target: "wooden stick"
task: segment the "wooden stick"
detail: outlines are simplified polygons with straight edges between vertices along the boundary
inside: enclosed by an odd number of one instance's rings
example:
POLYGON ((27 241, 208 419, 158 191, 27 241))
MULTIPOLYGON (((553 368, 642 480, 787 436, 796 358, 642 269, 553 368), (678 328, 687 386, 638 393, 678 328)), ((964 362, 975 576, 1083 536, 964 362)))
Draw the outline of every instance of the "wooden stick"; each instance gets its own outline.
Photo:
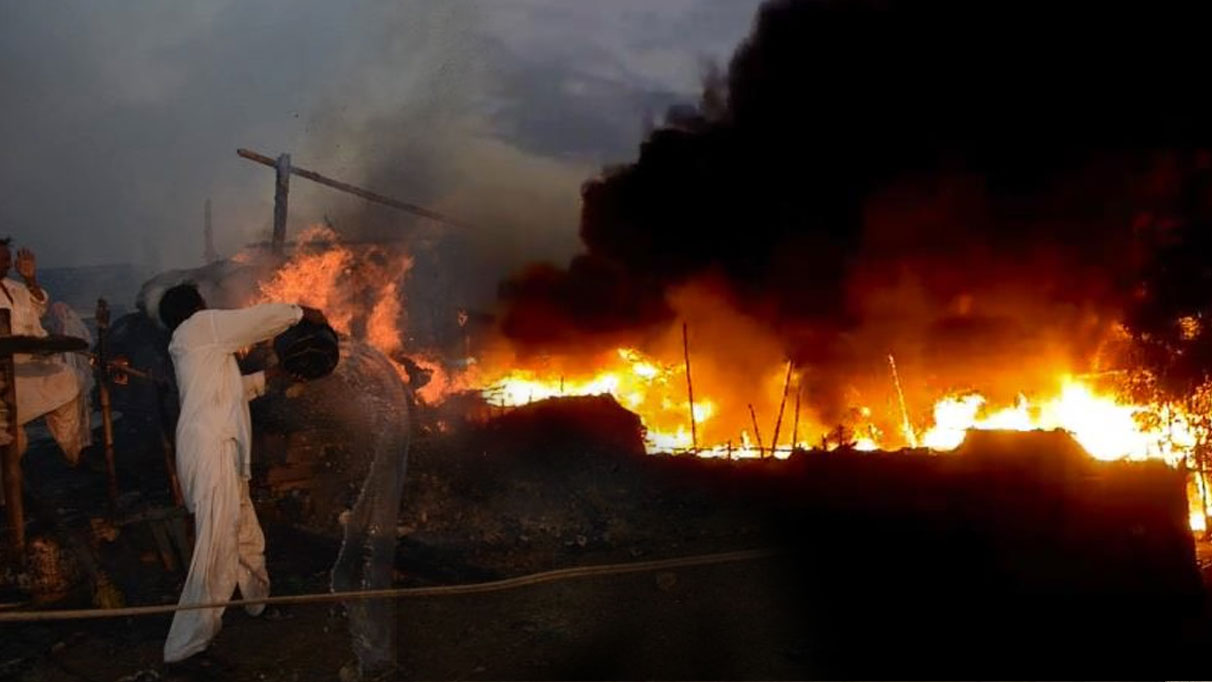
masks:
POLYGON ((690 414, 690 421, 692 436, 692 451, 697 454, 698 450, 697 443, 697 434, 696 421, 694 413, 694 404, 690 362, 688 346, 688 336, 687 325, 684 321, 682 326, 685 364, 686 377, 687 383, 690 414))
POLYGON ((108 362, 107 338, 110 315, 108 305, 103 297, 97 300, 95 318, 98 333, 97 354, 100 360, 97 372, 97 384, 103 427, 104 451, 106 462, 108 494, 112 512, 117 510, 118 490, 114 450, 114 438, 108 374, 107 368, 108 362))
POLYGON ((795 450, 798 440, 798 427, 800 412, 802 389, 802 377, 797 382, 797 390, 795 402, 792 437, 792 450, 795 450))
MULTIPOLYGON (((288 168, 290 173, 312 181, 359 197, 364 199, 456 227, 471 227, 470 225, 416 205, 401 201, 355 186, 326 177, 318 173, 292 165, 288 168)), ((270 167, 277 167, 277 162, 271 158, 246 149, 238 149, 237 154, 242 157, 270 167)))
POLYGON ((210 198, 207 198, 204 205, 204 260, 206 264, 212 263, 219 259, 214 248, 212 223, 211 202, 210 198))
POLYGON ((165 522, 161 520, 152 520, 148 524, 152 532, 153 538, 165 570, 170 573, 176 571, 176 562, 171 542, 168 533, 165 522))
POLYGON ((755 437, 758 443, 759 457, 763 457, 764 449, 754 409, 751 403, 748 406, 751 416, 752 423, 755 433, 755 437))
MULTIPOLYGON (((777 448, 778 438, 788 394, 793 365, 793 361, 788 361, 784 387, 772 439, 772 443, 771 454, 774 455, 777 448)), ((791 447, 794 448, 794 442, 791 447)))
POLYGON ((285 239, 289 186, 289 179, 292 168, 289 154, 283 154, 278 157, 274 165, 276 172, 274 203, 272 243, 274 253, 281 253, 285 239))
MULTIPOLYGON (((3 466, 0 471, 3 475, 3 490, 9 528, 9 541, 14 560, 19 563, 24 556, 25 537, 24 504, 22 493, 22 474, 20 458, 19 427, 16 400, 16 382, 14 362, 11 354, 0 355, 0 381, 3 385, 0 389, 0 397, 3 401, 5 422, 4 427, 10 440, 3 450, 3 466)), ((0 307, 0 336, 8 336, 11 332, 11 310, 0 307)))
POLYGON ((896 365, 893 355, 889 352, 887 356, 889 362, 895 389, 898 397, 903 420, 903 434, 911 448, 917 448, 917 439, 912 427, 896 365))
MULTIPOLYGON (((109 371, 115 376, 115 383, 124 384, 126 380, 120 375, 127 375, 153 382, 158 385, 170 385, 170 382, 149 372, 132 368, 128 363, 109 360, 104 363, 109 371)), ((90 354, 97 364, 97 366, 101 366, 102 360, 94 354, 90 354)))
POLYGON ((182 490, 175 466, 175 449, 172 438, 170 438, 162 424, 159 428, 162 451, 163 452, 166 471, 169 481, 169 487, 175 503, 178 506, 184 506, 184 499, 182 490))

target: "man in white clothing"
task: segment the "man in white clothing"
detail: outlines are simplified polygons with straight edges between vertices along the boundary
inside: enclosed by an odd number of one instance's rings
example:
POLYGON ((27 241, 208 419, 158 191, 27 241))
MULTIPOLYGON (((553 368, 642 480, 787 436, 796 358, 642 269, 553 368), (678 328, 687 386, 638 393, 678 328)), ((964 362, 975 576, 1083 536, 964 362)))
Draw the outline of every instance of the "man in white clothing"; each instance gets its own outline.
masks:
MULTIPOLYGON (((167 290, 159 303, 159 316, 172 333, 169 349, 173 361, 181 405, 176 434, 177 471, 188 510, 195 514, 196 541, 189 571, 179 603, 184 605, 228 600, 238 585, 243 598, 263 598, 270 592, 264 556, 264 538, 249 496, 251 428, 248 401, 265 393, 266 372, 241 375, 234 353, 240 349, 273 337, 305 317, 314 322, 326 323, 321 311, 290 304, 267 303, 236 310, 208 310, 195 285, 183 284, 167 290)), ((223 608, 176 611, 165 645, 164 659, 168 664, 181 661, 206 649, 220 628, 223 608)), ((258 615, 264 608, 264 604, 247 607, 249 614, 258 615)))
MULTIPOLYGON (((81 450, 89 441, 87 418, 82 422, 77 415, 88 413, 84 404, 89 398, 81 389, 80 376, 59 356, 34 356, 17 353, 14 357, 18 422, 23 427, 18 430, 19 448, 23 453, 26 446, 23 425, 44 416, 48 428, 71 464, 78 462, 81 450)), ((0 240, 0 307, 11 311, 11 334, 44 337, 48 335, 40 320, 47 310, 49 299, 47 292, 38 284, 35 255, 27 249, 19 249, 14 266, 22 281, 17 281, 7 276, 14 265, 10 238, 0 240)))

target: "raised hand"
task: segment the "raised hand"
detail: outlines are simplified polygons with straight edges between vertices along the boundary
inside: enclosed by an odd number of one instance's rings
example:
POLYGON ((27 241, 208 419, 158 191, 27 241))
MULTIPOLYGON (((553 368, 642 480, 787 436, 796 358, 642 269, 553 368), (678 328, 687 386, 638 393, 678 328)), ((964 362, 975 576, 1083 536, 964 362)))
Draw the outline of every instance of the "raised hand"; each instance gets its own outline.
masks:
POLYGON ((18 250, 15 266, 18 273, 27 282, 36 280, 36 258, 33 252, 25 248, 18 250))

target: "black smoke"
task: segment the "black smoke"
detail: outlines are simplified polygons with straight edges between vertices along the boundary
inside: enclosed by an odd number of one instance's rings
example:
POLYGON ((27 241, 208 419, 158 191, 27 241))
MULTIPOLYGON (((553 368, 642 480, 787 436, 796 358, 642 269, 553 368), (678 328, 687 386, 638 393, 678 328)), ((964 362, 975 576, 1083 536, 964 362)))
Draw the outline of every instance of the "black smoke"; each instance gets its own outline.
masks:
POLYGON ((1135 3, 1121 7, 1033 2, 779 0, 762 7, 749 38, 736 50, 725 78, 709 83, 698 106, 673 109, 665 124, 643 140, 636 162, 608 169, 584 185, 580 234, 587 250, 567 270, 538 269, 519 273, 504 285, 507 333, 532 344, 557 343, 584 333, 649 326, 672 315, 663 298, 670 287, 706 275, 723 278, 752 312, 786 335, 791 353, 820 354, 821 331, 841 333, 864 323, 863 292, 908 274, 940 305, 975 292, 1004 291, 1008 281, 1029 298, 1068 305, 1116 306, 1130 287, 1136 224, 1172 210, 1185 157, 1212 142, 1200 17, 1177 3, 1135 3))

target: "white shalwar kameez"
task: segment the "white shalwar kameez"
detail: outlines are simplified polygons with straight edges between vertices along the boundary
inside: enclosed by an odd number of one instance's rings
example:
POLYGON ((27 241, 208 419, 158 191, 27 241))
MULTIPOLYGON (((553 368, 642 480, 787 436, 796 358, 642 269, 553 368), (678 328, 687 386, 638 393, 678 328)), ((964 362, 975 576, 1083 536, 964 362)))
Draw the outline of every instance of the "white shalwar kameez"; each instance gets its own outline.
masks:
MULTIPOLYGON (((21 426, 40 417, 45 417, 48 428, 63 450, 69 462, 76 464, 82 449, 90 441, 88 419, 81 421, 77 416, 82 410, 81 403, 87 401, 87 395, 82 392, 80 377, 59 355, 37 356, 26 354, 14 354, 18 422, 21 426)), ((0 307, 11 310, 11 334, 46 338, 47 332, 42 325, 40 319, 47 309, 49 297, 45 291, 38 298, 22 283, 5 277, 0 283, 0 307)), ((18 433, 22 452, 25 448, 23 427, 18 433)))
MULTIPOLYGON (((195 313, 175 330, 169 346, 182 405, 176 432, 177 471, 187 507, 195 516, 196 540, 189 571, 179 603, 185 605, 229 600, 238 585, 243 598, 263 598, 269 594, 269 580, 264 561, 264 538, 249 496, 251 425, 248 402, 265 391, 264 373, 241 376, 234 354, 238 350, 277 335, 301 319, 303 309, 292 304, 268 303, 237 310, 203 310, 195 313)), ((165 645, 164 661, 180 661, 205 649, 221 627, 222 608, 176 611, 165 645)), ((264 604, 247 607, 250 614, 258 615, 264 604)))

